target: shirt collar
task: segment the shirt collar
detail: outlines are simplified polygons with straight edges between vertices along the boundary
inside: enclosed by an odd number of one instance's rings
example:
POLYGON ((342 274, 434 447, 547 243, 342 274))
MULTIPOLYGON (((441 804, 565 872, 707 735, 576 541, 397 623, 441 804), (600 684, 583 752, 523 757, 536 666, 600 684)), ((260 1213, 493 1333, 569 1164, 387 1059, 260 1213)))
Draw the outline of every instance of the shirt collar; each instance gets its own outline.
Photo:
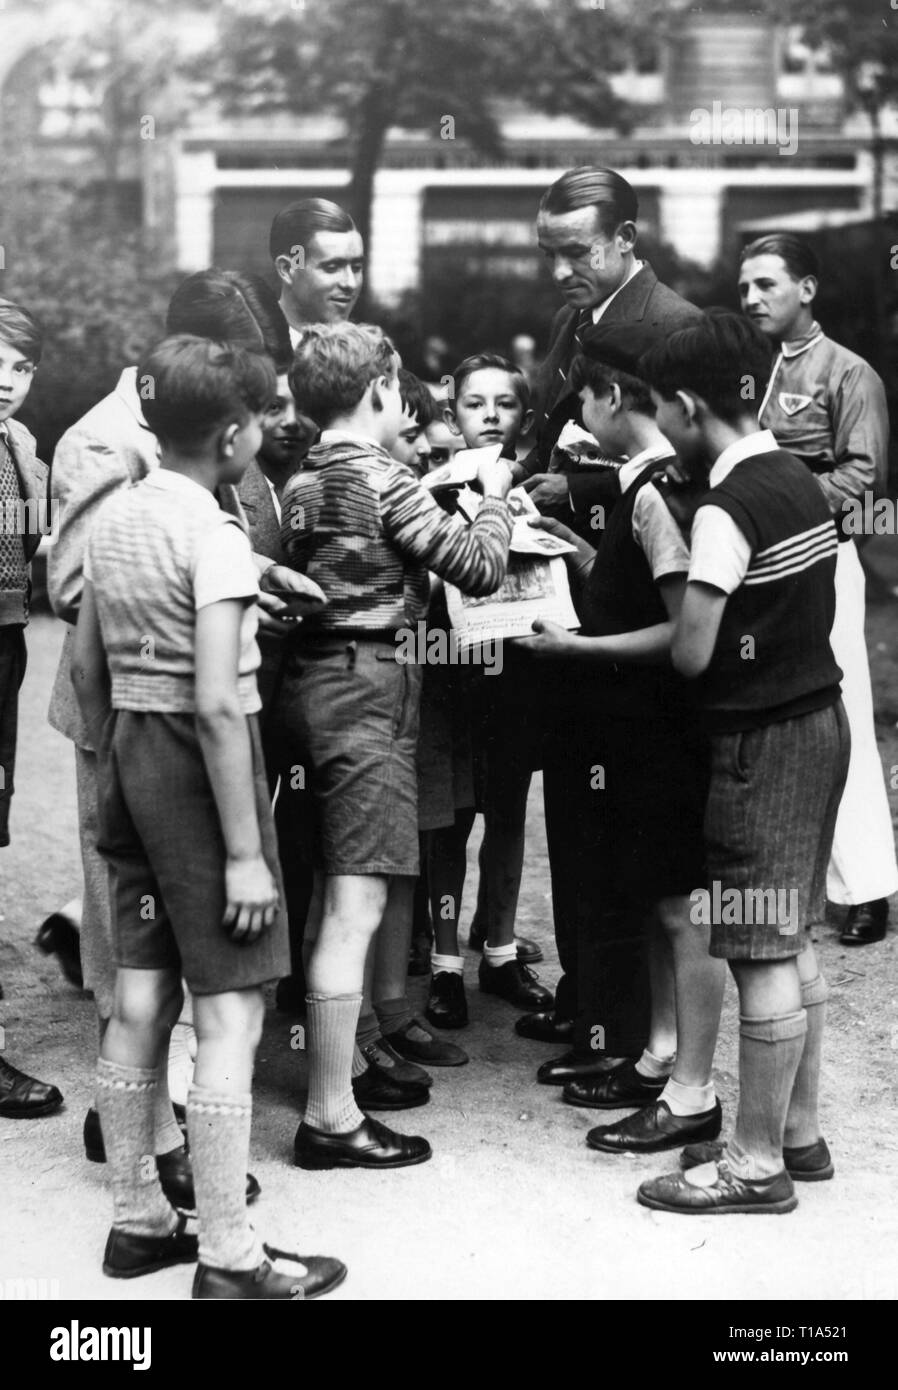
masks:
POLYGON ((671 457, 674 451, 666 441, 662 444, 650 446, 631 458, 619 468, 618 474, 621 493, 625 492, 636 479, 641 471, 651 463, 659 459, 671 457))
POLYGON ((634 259, 626 279, 605 299, 592 309, 592 324, 597 324, 614 298, 645 265, 645 261, 634 259))
POLYGON ((334 429, 326 429, 321 432, 318 443, 322 445, 346 441, 374 446, 379 450, 383 451, 383 446, 369 436, 359 433, 334 429))
POLYGON ((747 458, 766 452, 777 451, 779 447, 771 431, 764 429, 740 438, 725 448, 712 467, 709 476, 709 484, 712 488, 722 482, 737 464, 747 458))
POLYGON ((9 439, 9 433, 7 423, 6 421, 0 421, 0 439, 7 443, 9 439))
POLYGON ((169 492, 179 492, 193 500, 196 505, 202 505, 202 499, 207 499, 209 505, 217 508, 218 504, 214 495, 207 488, 185 475, 168 468, 160 467, 149 472, 143 481, 147 485, 169 492))
POLYGON ((783 357, 788 358, 795 357, 805 352, 824 336, 819 323, 813 321, 807 333, 801 337, 787 341, 782 341, 781 350, 783 357))

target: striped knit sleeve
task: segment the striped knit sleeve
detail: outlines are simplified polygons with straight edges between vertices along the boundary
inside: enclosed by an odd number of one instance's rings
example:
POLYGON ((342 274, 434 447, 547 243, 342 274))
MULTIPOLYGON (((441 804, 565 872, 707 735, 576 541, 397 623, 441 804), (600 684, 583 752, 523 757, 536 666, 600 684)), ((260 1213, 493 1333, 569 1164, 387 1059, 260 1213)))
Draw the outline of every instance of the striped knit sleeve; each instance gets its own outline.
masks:
POLYGON ((495 592, 505 578, 512 524, 507 504, 499 499, 485 498, 473 524, 469 527, 457 516, 449 516, 409 471, 398 467, 390 472, 380 496, 381 523, 389 540, 405 556, 414 560, 467 594, 481 596, 495 592))

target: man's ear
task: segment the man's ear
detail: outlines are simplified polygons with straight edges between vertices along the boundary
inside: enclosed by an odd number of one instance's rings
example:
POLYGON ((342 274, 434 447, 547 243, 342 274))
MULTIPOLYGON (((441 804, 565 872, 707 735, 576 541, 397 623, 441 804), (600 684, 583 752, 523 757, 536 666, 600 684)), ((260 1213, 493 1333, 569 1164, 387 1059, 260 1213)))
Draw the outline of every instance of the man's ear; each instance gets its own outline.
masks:
POLYGON ((637 237, 637 228, 634 221, 626 221, 619 224, 615 230, 614 238, 619 250, 623 253, 634 249, 637 237))
POLYGON ((805 276, 800 283, 800 302, 805 305, 811 304, 816 296, 818 286, 818 282, 814 276, 805 276))
POLYGON ((443 408, 442 417, 444 422, 449 428, 452 433, 457 436, 461 436, 461 431, 456 418, 455 412, 452 406, 448 405, 443 408))
POLYGON ((278 277, 281 282, 287 285, 292 285, 293 271, 293 263, 289 255, 283 254, 277 257, 274 262, 274 267, 278 277))

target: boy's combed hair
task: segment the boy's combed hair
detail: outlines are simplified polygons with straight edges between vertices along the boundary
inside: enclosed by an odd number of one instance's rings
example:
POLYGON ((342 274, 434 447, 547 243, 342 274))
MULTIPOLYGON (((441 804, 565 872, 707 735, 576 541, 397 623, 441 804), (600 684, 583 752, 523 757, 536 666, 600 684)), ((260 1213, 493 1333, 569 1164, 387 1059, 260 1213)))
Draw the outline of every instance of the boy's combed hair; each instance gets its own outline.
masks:
POLYGON ((292 357, 289 329, 274 292, 266 281, 258 275, 213 267, 189 276, 175 291, 168 307, 166 329, 169 335, 187 334, 267 352, 280 372, 287 371, 292 357))
POLYGON ((453 400, 457 400, 469 378, 477 371, 488 369, 495 369, 507 373, 512 380, 512 388, 525 413, 530 407, 530 390, 527 380, 520 368, 513 362, 500 354, 488 353, 481 353, 467 357, 456 368, 453 374, 453 400))
POLYGON ((0 299, 0 338, 30 360, 35 365, 41 361, 43 339, 43 331, 34 316, 21 305, 6 299, 0 299))
POLYGON ((436 405, 433 397, 425 385, 416 375, 402 367, 399 372, 399 383, 401 400, 405 412, 416 420, 422 431, 432 423, 436 415, 436 405))
POLYGON ((816 253, 808 242, 792 233, 775 233, 760 237, 749 243, 741 250, 740 263, 748 259, 765 255, 779 256, 784 262, 789 273, 796 281, 809 277, 819 279, 820 267, 816 253))
POLYGON ((717 417, 731 424, 748 414, 756 413, 769 377, 772 363, 771 343, 748 318, 727 310, 712 309, 706 312, 701 322, 674 332, 649 350, 640 360, 639 373, 665 399, 674 399, 678 390, 690 391, 702 398, 717 417))
POLYGON ((189 453, 199 448, 215 430, 236 420, 243 424, 249 414, 262 412, 276 394, 276 374, 270 359, 260 351, 182 333, 162 340, 145 355, 138 367, 138 382, 143 413, 148 425, 161 442, 175 446, 189 453))
POLYGON ((297 247, 306 247, 313 236, 320 231, 343 233, 357 231, 353 218, 338 204, 322 198, 304 198, 291 203, 277 213, 271 225, 269 242, 270 254, 273 261, 282 255, 293 256, 297 247))
POLYGON ((393 342, 375 325, 341 322, 332 324, 316 324, 306 328, 296 346, 289 374, 290 389, 301 412, 323 429, 337 416, 351 412, 358 405, 370 383, 378 378, 391 376, 395 351, 393 342))
POLYGON ((619 387, 624 405, 627 409, 654 418, 655 410, 649 385, 645 381, 622 369, 580 353, 575 356, 572 364, 570 378, 571 392, 578 393, 587 386, 597 397, 609 391, 611 386, 615 384, 619 387))

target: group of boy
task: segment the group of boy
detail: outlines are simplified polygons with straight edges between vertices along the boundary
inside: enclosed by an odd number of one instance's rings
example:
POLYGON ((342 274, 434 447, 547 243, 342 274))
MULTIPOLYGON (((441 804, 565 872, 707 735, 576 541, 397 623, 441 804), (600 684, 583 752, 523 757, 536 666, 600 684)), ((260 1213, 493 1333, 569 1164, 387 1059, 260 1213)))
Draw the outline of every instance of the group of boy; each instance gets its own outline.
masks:
MULTIPOLYGON (((538 395, 537 460, 545 460, 570 409, 622 466, 593 477, 539 473, 513 459, 528 407, 526 382, 510 362, 480 359, 502 388, 472 406, 469 438, 451 401, 446 424, 469 444, 498 443, 507 459, 481 469, 485 500, 472 527, 443 513, 418 480, 433 456, 436 410, 380 330, 346 322, 361 288, 361 240, 340 209, 288 209, 272 230, 272 255, 283 289, 277 325, 263 296, 235 333, 220 308, 237 287, 209 278, 174 297, 167 337, 61 445, 55 491, 67 489, 66 448, 79 460, 51 585, 56 609, 70 621, 58 690, 76 746, 85 883, 84 976, 96 996, 102 1043, 91 1141, 111 1166, 116 1211, 103 1268, 120 1278, 199 1258, 196 1297, 316 1298, 345 1277, 340 1261, 288 1255, 261 1244, 246 1219, 252 1060, 261 1027, 261 984, 279 978, 305 996, 311 1084, 295 1155, 300 1167, 395 1167, 428 1159, 427 1140, 396 1134, 364 1113, 421 1104, 431 1080, 418 1064, 459 1062, 410 1007, 404 986, 419 852, 413 774, 420 678, 396 658, 395 635, 426 611, 430 572, 479 594, 496 590, 509 560, 508 490, 516 473, 547 513, 541 524, 565 538, 579 633, 540 622, 514 658, 532 666, 545 732, 563 731, 545 774, 557 943, 565 974, 555 999, 533 981, 512 928, 485 943, 480 985, 525 1010, 518 1033, 575 1047, 542 1071, 571 1104, 634 1113, 589 1132, 589 1145, 605 1153, 683 1150, 680 1170, 640 1186, 640 1203, 672 1212, 785 1212, 796 1206, 793 1182, 833 1176, 817 1113, 825 988, 808 935, 824 919, 827 872, 851 745, 831 639, 842 550, 832 512, 877 474, 884 457, 873 374, 827 341, 809 315, 815 276, 791 238, 747 248, 740 290, 749 316, 693 311, 634 260, 636 196, 612 171, 576 170, 551 188, 542 207, 539 234, 571 306, 547 361, 553 390, 538 395), (740 1100, 728 1147, 712 1076, 726 960, 740 996, 740 1100), (185 1103, 189 1159, 166 1086, 166 1048, 183 1003, 182 981, 192 995, 198 1058, 185 1103), (851 406, 832 421, 838 374, 853 373, 851 406), (732 912, 696 913, 696 891, 709 885, 732 912), (768 304, 789 288, 800 308, 785 325, 768 304), (796 415, 806 435, 794 456, 781 446, 796 415), (260 584, 270 635, 255 646, 260 584), (598 291, 577 266, 612 267, 598 291), (200 1211, 199 1240, 184 1227, 184 1207, 200 1211), (139 1164, 146 1152, 159 1156, 149 1182, 139 1164), (769 339, 783 342, 772 377, 769 339), (575 530, 556 519, 562 497, 575 530), (147 538, 136 565, 131 537, 147 538)), ((41 347, 28 312, 1 305, 0 483, 44 487, 14 421, 41 347)), ((3 545, 3 658, 13 692, 22 679, 28 535, 3 545)), ((878 938, 892 878, 874 873, 853 925, 856 944, 878 938)), ((3 1063, 13 1108, 49 1114, 62 1096, 3 1063)), ((435 954, 435 974, 461 975, 457 942, 435 954)))

